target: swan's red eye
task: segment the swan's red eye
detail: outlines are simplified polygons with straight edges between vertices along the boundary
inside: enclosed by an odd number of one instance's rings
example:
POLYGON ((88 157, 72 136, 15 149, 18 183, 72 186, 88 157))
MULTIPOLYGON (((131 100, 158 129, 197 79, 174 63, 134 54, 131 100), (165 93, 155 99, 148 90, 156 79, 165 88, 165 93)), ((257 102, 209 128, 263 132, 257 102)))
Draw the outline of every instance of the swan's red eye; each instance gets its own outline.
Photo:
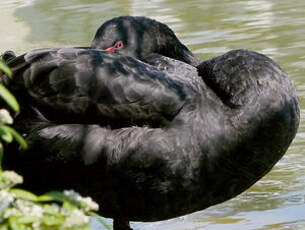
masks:
POLYGON ((123 48, 123 42, 120 41, 116 43, 115 48, 119 49, 123 48))

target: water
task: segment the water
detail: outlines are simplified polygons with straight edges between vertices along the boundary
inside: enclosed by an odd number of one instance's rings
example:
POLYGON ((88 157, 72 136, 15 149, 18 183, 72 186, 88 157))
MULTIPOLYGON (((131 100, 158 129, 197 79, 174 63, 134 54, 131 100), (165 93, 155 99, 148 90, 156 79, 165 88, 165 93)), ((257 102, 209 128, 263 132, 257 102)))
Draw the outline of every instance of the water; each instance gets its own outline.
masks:
MULTIPOLYGON (((305 63, 305 2, 301 0, 253 0, 249 1, 227 0, 191 0, 187 1, 167 0, 114 0, 110 1, 90 0, 39 0, 35 1, 19 0, 1 0, 0 5, 1 12, 0 25, 0 53, 10 48, 20 54, 34 48, 68 45, 88 45, 99 25, 106 20, 118 15, 142 15, 152 17, 169 25, 183 42, 201 58, 205 59, 219 55, 229 50, 240 48, 255 50, 271 57, 285 69, 293 80, 299 97, 301 109, 301 122, 298 134, 286 155, 274 168, 271 172, 247 191, 234 199, 224 203, 190 215, 166 221, 151 223, 131 223, 135 229, 188 230, 202 229, 213 230, 254 230, 289 229, 296 230, 305 229, 305 63)), ((93 225, 97 230, 100 226, 94 221, 93 225)))

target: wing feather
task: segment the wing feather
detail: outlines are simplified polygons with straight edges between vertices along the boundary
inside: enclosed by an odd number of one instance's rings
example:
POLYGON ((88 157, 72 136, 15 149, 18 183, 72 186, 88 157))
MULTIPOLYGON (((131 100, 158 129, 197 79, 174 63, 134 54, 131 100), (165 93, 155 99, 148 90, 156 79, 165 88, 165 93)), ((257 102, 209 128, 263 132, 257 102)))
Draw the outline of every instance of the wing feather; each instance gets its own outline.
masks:
POLYGON ((187 100, 191 99, 196 93, 194 85, 187 79, 182 79, 152 66, 139 61, 133 58, 107 52, 78 48, 45 49, 35 50, 16 58, 17 63, 10 62, 14 72, 13 79, 17 79, 13 84, 19 95, 26 98, 27 103, 35 106, 46 118, 58 123, 90 123, 106 125, 120 124, 125 126, 132 124, 136 125, 145 124, 163 125, 172 120, 181 109, 187 100))

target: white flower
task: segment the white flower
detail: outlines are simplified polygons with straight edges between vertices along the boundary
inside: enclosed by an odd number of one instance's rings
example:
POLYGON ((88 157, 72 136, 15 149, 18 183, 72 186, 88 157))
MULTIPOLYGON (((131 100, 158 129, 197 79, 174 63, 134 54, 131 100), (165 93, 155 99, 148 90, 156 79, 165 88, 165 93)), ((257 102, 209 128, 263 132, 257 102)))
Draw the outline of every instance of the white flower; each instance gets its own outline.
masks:
POLYGON ((18 184, 23 183, 23 179, 22 176, 18 175, 16 172, 12 171, 3 171, 0 175, 3 179, 7 181, 7 184, 18 184))
POLYGON ((60 212, 60 208, 57 204, 53 203, 51 204, 51 208, 52 208, 54 212, 60 212))
POLYGON ((78 202, 79 202, 85 206, 83 209, 86 211, 95 210, 95 211, 99 209, 99 205, 95 202, 89 197, 83 197, 78 193, 72 190, 65 190, 64 193, 67 196, 73 199, 78 202))
POLYGON ((32 225, 33 229, 35 229, 39 230, 40 228, 41 223, 36 221, 37 222, 33 222, 32 225))
POLYGON ((22 200, 17 200, 16 203, 16 207, 21 211, 24 216, 39 217, 39 218, 43 216, 43 208, 30 201, 22 200))
POLYGON ((0 190, 0 202, 2 202, 9 203, 14 201, 15 197, 14 195, 10 193, 6 190, 2 189, 4 190, 0 190))
POLYGON ((0 124, 12 124, 13 122, 13 120, 9 113, 6 109, 0 109, 0 124))
POLYGON ((88 224, 89 222, 89 217, 87 216, 81 211, 77 209, 74 209, 66 219, 63 225, 63 227, 71 228, 72 227, 82 226, 88 224))
POLYGON ((99 209, 99 205, 95 202, 93 201, 91 197, 87 197, 83 198, 82 196, 82 200, 81 198, 80 202, 84 203, 86 207, 85 206, 85 211, 89 211, 92 210, 97 211, 99 209))
POLYGON ((27 214, 34 217, 38 217, 41 218, 43 215, 43 209, 42 207, 37 205, 33 205, 31 209, 30 210, 29 214, 27 214))
POLYGON ((6 190, 2 189, 4 190, 0 190, 0 213, 3 213, 4 209, 5 211, 15 199, 15 196, 14 195, 10 193, 6 190))
POLYGON ((3 214, 3 217, 7 219, 8 218, 15 216, 21 216, 22 214, 20 210, 15 208, 9 208, 5 209, 5 210, 3 214))
POLYGON ((73 190, 65 190, 64 192, 64 196, 65 195, 71 198, 76 200, 78 196, 79 197, 81 195, 73 190))

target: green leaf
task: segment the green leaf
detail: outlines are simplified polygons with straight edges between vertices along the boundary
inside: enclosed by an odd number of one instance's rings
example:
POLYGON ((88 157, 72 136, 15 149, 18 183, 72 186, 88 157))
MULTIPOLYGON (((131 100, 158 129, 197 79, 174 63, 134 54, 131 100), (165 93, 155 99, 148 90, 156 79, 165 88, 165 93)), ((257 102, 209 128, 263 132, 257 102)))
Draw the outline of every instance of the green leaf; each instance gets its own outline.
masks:
POLYGON ((20 217, 16 217, 16 222, 18 222, 20 224, 29 224, 34 222, 38 222, 40 220, 39 217, 31 216, 22 216, 20 217))
MULTIPOLYGON (((7 132, 9 132, 14 138, 21 146, 23 149, 27 149, 28 147, 27 143, 26 142, 22 136, 16 131, 12 128, 8 126, 4 125, 0 127, 0 130, 3 129, 7 132)), ((1 132, 0 134, 1 136, 1 132)))
POLYGON ((53 201, 61 201, 61 202, 65 200, 66 200, 67 197, 61 192, 57 191, 51 191, 38 197, 38 201, 46 202, 53 201))
POLYGON ((76 228, 74 226, 73 230, 92 230, 92 228, 91 227, 87 225, 87 226, 80 227, 76 228))
POLYGON ((11 217, 11 219, 10 217, 8 221, 9 225, 9 229, 14 230, 25 230, 25 226, 19 223, 18 222, 18 218, 16 217, 11 217))
POLYGON ((49 194, 50 192, 49 193, 41 195, 42 196, 38 196, 38 201, 41 202, 46 202, 55 201, 55 199, 49 194))
POLYGON ((20 189, 14 188, 15 189, 11 189, 10 192, 14 194, 19 198, 26 200, 32 201, 34 202, 38 201, 38 197, 34 194, 30 192, 20 189))
POLYGON ((13 141, 13 137, 12 135, 6 127, 8 126, 2 125, 0 127, 0 136, 5 142, 10 143, 13 141))
POLYGON ((64 204, 67 203, 71 204, 75 206, 79 206, 79 204, 75 201, 69 197, 65 195, 61 192, 57 191, 52 191, 38 197, 38 201, 45 202, 54 201, 63 202, 64 204))
POLYGON ((0 60, 0 70, 6 74, 6 75, 11 76, 12 75, 12 71, 10 69, 2 60, 1 58, 0 60))
POLYGON ((45 217, 42 217, 41 221, 46 225, 49 226, 58 226, 63 224, 64 222, 64 218, 62 217, 47 216, 43 216, 45 217))
POLYGON ((3 99, 15 112, 19 112, 20 108, 18 103, 16 99, 3 85, 3 84, 0 83, 0 95, 3 99))
POLYGON ((71 202, 71 200, 69 201, 64 201, 62 207, 66 210, 72 211, 74 210, 79 206, 78 203, 73 200, 71 202))
POLYGON ((44 213, 48 215, 58 217, 62 217, 61 213, 60 212, 58 207, 58 209, 53 206, 55 205, 56 207, 56 204, 53 203, 53 205, 47 205, 49 204, 43 205, 44 213))
POLYGON ((0 230, 8 230, 9 229, 7 223, 5 222, 6 223, 1 223, 0 226, 0 230))

